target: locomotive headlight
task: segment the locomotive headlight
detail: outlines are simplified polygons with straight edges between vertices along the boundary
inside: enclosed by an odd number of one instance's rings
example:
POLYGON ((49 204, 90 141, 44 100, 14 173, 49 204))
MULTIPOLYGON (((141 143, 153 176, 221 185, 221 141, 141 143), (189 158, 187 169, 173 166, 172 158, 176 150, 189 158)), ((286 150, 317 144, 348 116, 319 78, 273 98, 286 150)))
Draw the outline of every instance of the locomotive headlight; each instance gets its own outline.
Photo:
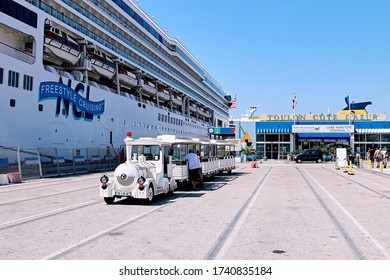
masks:
POLYGON ((104 175, 100 178, 100 182, 103 184, 107 184, 109 180, 109 178, 105 175, 104 175))
POLYGON ((100 179, 101 185, 101 187, 104 191, 107 187, 107 184, 109 180, 109 178, 105 175, 103 175, 100 179))
POLYGON ((141 185, 143 185, 145 183, 146 179, 142 176, 138 178, 137 183, 141 185))

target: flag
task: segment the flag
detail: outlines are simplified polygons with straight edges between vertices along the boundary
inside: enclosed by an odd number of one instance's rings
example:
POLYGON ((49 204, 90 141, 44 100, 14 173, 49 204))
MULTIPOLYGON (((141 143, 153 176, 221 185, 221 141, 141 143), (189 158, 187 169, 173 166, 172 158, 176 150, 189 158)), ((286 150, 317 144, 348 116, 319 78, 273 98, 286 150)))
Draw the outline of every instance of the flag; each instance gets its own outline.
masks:
POLYGON ((297 100, 296 96, 295 96, 292 101, 292 108, 295 109, 297 105, 297 100))
POLYGON ((236 99, 235 99, 230 102, 229 103, 229 108, 236 108, 236 99))
POLYGON ((347 105, 348 107, 350 103, 349 102, 349 96, 348 94, 345 98, 345 101, 347 105))

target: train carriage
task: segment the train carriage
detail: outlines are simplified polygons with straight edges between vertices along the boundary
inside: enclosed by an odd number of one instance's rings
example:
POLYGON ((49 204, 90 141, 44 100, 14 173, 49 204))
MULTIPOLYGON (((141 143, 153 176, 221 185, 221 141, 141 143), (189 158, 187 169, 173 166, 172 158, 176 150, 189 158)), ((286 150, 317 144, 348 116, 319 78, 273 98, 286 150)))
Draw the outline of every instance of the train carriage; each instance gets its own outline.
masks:
POLYGON ((201 149, 201 142, 197 139, 172 135, 164 135, 156 137, 167 143, 170 143, 171 147, 172 159, 172 163, 174 164, 173 169, 173 176, 178 183, 186 182, 189 178, 188 166, 187 162, 183 162, 182 160, 187 153, 191 150, 195 151, 201 149))

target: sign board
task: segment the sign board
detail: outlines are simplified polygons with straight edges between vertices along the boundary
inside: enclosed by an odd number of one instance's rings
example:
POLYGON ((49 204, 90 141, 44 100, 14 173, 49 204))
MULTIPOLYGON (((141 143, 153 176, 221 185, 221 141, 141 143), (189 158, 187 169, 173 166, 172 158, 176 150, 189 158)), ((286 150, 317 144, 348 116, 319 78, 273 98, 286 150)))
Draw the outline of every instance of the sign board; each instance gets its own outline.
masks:
POLYGON ((346 148, 337 148, 336 151, 336 166, 341 167, 347 166, 348 165, 347 150, 346 148))
POLYGON ((292 128, 292 132, 295 133, 353 133, 354 131, 354 125, 293 125, 292 128))
POLYGON ((318 121, 324 122, 339 121, 377 121, 383 120, 382 121, 388 120, 386 114, 331 114, 327 114, 321 113, 323 114, 263 114, 256 118, 253 119, 263 121, 318 121))
POLYGON ((213 128, 209 128, 208 131, 209 134, 220 135, 234 135, 235 133, 235 128, 231 127, 215 127, 213 128))

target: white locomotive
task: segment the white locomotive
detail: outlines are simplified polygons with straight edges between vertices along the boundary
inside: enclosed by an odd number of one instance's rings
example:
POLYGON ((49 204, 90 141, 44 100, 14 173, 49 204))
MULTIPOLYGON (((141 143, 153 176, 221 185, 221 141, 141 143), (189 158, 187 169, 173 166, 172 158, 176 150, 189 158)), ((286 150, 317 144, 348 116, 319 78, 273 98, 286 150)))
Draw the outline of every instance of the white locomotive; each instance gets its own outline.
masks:
POLYGON ((100 194, 104 199, 107 204, 112 204, 116 198, 129 197, 140 199, 145 199, 151 202, 155 195, 172 193, 177 188, 177 184, 173 174, 173 168, 170 143, 164 141, 158 138, 140 138, 136 140, 131 137, 130 132, 125 139, 126 147, 126 162, 121 164, 115 169, 113 178, 108 178, 105 174, 100 179, 101 183, 100 194))

